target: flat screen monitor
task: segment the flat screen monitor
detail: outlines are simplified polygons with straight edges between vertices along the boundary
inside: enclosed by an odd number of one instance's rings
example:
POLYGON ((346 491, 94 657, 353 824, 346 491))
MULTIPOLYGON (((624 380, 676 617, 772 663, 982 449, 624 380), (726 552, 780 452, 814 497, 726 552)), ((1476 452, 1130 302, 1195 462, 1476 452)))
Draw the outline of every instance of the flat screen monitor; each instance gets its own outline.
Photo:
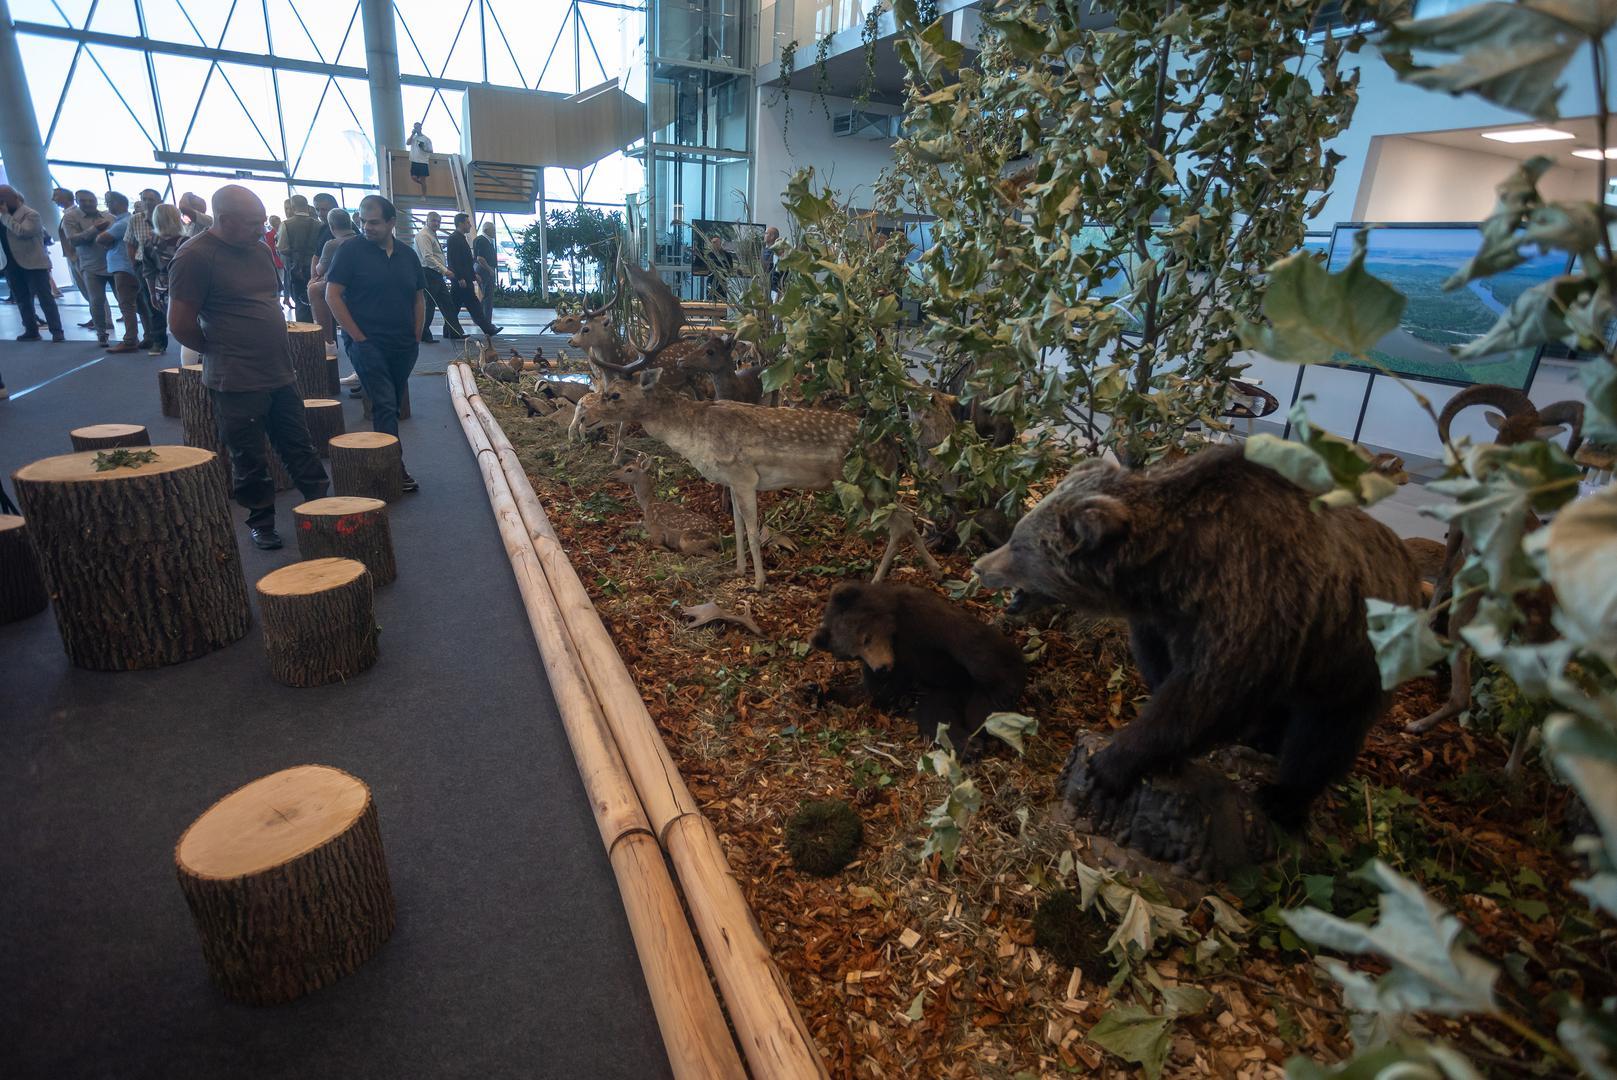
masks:
POLYGON ((1333 235, 1332 231, 1310 231, 1305 233, 1304 239, 1301 249, 1323 261, 1329 258, 1333 235))
MULTIPOLYGON (((1482 239, 1476 223, 1397 224, 1375 226, 1368 234, 1366 270, 1409 298, 1399 327, 1381 339, 1370 351, 1374 359, 1398 376, 1458 386, 1493 382, 1525 391, 1531 385, 1542 351, 1539 347, 1511 350, 1463 362, 1450 352, 1486 334, 1524 291, 1567 272, 1571 262, 1566 254, 1552 251, 1534 253, 1521 265, 1448 293, 1441 284, 1464 266, 1479 249, 1482 239)), ((1332 273, 1341 271, 1351 260, 1355 233, 1366 226, 1360 223, 1341 223, 1334 227, 1327 267, 1332 273)), ((1337 366, 1375 372, 1379 368, 1354 362, 1343 353, 1337 366)))

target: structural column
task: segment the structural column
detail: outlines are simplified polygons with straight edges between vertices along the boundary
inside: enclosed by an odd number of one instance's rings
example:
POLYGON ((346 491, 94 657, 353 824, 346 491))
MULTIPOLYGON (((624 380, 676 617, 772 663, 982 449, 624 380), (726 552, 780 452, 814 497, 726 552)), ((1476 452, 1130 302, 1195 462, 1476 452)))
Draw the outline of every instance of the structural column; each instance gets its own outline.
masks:
MULTIPOLYGON (((22 63, 8 0, 0 0, 0 102, 6 103, 0 110, 0 158, 4 162, 8 183, 22 194, 30 206, 39 211, 49 233, 54 234, 58 218, 57 208, 50 200, 52 188, 43 144, 22 63)), ((399 94, 395 83, 394 94, 399 94)))
POLYGON ((406 146, 393 0, 360 0, 375 143, 378 157, 378 186, 385 189, 387 170, 386 148, 402 149, 406 146))

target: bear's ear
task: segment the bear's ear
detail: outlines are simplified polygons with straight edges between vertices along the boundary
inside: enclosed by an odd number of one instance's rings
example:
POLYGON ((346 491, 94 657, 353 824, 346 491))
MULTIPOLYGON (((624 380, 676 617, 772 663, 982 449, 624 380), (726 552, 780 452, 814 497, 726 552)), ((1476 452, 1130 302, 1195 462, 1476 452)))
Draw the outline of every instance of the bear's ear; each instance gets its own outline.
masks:
POLYGON ((831 604, 836 608, 845 609, 852 606, 859 598, 862 592, 861 583, 853 582, 845 582, 836 586, 833 590, 830 597, 831 604))
POLYGON ((1086 498, 1068 510, 1060 519, 1061 538, 1065 546, 1064 554, 1075 555, 1091 552, 1107 542, 1123 536, 1129 527, 1130 517, 1127 506, 1119 499, 1106 495, 1095 495, 1086 498))

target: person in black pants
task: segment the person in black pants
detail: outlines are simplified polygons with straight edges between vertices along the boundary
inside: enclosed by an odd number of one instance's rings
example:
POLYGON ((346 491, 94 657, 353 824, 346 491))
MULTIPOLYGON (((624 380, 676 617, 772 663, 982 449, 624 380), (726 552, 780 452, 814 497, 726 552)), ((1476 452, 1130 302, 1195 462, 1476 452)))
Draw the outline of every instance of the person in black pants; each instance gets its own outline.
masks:
POLYGON ((469 240, 471 229, 471 216, 466 213, 458 213, 454 220, 454 229, 448 240, 447 255, 452 287, 451 305, 454 312, 445 311, 446 320, 453 318, 458 321, 460 310, 465 309, 484 334, 492 336, 502 328, 492 324, 475 293, 474 285, 478 278, 477 269, 469 240))
POLYGON ((62 342, 64 338, 60 315, 50 287, 49 272, 50 261, 45 246, 45 234, 39 213, 27 206, 19 192, 8 185, 0 185, 0 251, 5 257, 5 276, 22 319, 23 333, 17 337, 18 342, 40 340, 39 319, 34 310, 36 298, 54 342, 62 342))
POLYGON ((213 194, 213 224, 180 247, 168 271, 169 330, 176 339, 202 355, 204 383, 212 398, 220 435, 230 454, 235 501, 248 509, 247 523, 255 546, 268 550, 284 546, 275 528, 275 490, 266 453, 266 435, 305 500, 323 498, 329 491, 328 478, 306 426, 303 401, 296 389, 280 302, 280 282, 269 248, 262 242, 266 221, 264 205, 249 189, 229 184, 213 194))
MULTIPOLYGON (((427 315, 421 263, 413 249, 394 240, 396 212, 392 202, 376 194, 362 199, 358 209, 360 236, 339 246, 327 272, 326 300, 340 329, 344 348, 372 405, 373 430, 398 437, 398 405, 418 356, 420 331, 427 315)), ((418 491, 419 485, 406 470, 403 485, 405 491, 418 491)))

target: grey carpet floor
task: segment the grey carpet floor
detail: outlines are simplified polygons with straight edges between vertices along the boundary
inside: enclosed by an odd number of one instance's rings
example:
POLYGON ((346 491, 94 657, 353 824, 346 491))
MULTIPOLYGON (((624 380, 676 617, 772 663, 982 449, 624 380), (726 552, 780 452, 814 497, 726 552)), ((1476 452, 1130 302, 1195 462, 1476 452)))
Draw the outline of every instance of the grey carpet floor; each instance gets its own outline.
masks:
MULTIPOLYGON (((616 888, 569 751, 472 456, 454 419, 442 376, 420 376, 412 382, 415 417, 402 425, 407 463, 424 488, 395 507, 391 518, 400 579, 377 591, 381 660, 346 685, 294 691, 271 681, 258 632, 208 657, 160 670, 112 674, 81 671, 68 665, 50 612, 0 629, 0 1077, 655 1077, 668 1070, 616 888), (188 911, 175 880, 172 849, 183 829, 223 793, 266 773, 309 761, 342 767, 368 782, 376 799, 398 911, 395 936, 356 973, 291 1005, 258 1009, 226 1002, 208 982, 188 911)), ((179 422, 159 416, 155 368, 179 362, 177 345, 162 361, 139 354, 107 356, 91 342, 14 344, 16 309, 0 305, 0 374, 16 398, 0 404, 0 479, 35 458, 68 451, 67 430, 96 421, 146 423, 156 442, 180 442, 179 422)), ((248 584, 297 555, 252 549, 234 507, 248 584)), ((451 350, 427 346, 417 370, 443 369, 451 350)), ((296 492, 280 495, 280 527, 288 534, 296 492)), ((363 429, 358 400, 344 400, 349 430, 363 429)))

